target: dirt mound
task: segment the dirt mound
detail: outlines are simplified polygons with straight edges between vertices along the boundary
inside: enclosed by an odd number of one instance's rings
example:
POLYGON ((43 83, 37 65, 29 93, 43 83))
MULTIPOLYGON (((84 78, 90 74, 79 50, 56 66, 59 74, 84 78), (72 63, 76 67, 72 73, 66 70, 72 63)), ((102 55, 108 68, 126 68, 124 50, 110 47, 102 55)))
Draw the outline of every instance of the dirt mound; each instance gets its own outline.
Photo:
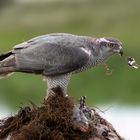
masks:
POLYGON ((46 101, 45 99, 41 107, 38 107, 34 105, 31 107, 27 106, 23 108, 20 109, 16 115, 0 121, 0 139, 3 140, 7 138, 9 138, 9 140, 111 140, 111 138, 113 138, 112 140, 122 140, 122 139, 116 132, 112 126, 112 125, 102 118, 99 115, 93 108, 85 107, 84 104, 84 98, 82 97, 80 101, 80 104, 75 105, 70 97, 65 97, 61 96, 63 95, 60 88, 58 88, 54 90, 57 94, 53 97, 48 97, 46 101))

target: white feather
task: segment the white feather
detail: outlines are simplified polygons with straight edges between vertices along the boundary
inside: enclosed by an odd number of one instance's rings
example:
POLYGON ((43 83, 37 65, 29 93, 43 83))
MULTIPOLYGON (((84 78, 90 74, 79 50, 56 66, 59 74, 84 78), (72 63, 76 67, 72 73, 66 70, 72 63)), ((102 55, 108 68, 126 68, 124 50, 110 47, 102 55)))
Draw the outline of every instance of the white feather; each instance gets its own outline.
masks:
POLYGON ((91 55, 91 51, 84 48, 81 48, 84 52, 90 56, 91 55))
POLYGON ((102 42, 109 42, 107 39, 103 38, 99 38, 99 41, 102 42))

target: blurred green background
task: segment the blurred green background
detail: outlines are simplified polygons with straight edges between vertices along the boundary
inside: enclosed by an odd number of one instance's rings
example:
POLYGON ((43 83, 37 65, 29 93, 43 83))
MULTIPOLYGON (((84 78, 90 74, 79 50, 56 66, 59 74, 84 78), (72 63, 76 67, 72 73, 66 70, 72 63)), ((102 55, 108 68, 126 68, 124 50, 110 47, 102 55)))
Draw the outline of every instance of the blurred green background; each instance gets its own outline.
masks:
MULTIPOLYGON (((54 32, 63 32, 81 35, 86 35, 96 37, 115 37, 122 41, 125 54, 123 58, 114 55, 108 62, 110 68, 113 72, 111 76, 106 76, 105 71, 103 66, 99 66, 86 72, 75 75, 72 78, 69 87, 69 95, 74 97, 76 99, 83 95, 87 95, 88 104, 103 104, 116 103, 121 104, 136 105, 140 104, 140 75, 139 70, 133 70, 128 68, 126 59, 128 55, 134 57, 140 65, 140 50, 139 46, 140 38, 140 0, 70 0, 0 0, 0 53, 8 51, 15 45, 22 42, 37 36, 54 32)), ((8 78, 0 80, 0 105, 8 106, 12 110, 17 110, 20 106, 28 104, 31 101, 39 105, 43 100, 46 90, 46 83, 42 82, 42 76, 31 75, 22 73, 17 73, 8 78)))

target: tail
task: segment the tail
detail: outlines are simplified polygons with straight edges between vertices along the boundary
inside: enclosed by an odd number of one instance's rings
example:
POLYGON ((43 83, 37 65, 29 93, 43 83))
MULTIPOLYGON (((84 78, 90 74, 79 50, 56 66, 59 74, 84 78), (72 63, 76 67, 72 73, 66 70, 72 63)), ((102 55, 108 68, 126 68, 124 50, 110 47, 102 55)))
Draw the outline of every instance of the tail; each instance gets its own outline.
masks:
POLYGON ((11 50, 10 52, 8 52, 4 54, 0 55, 0 79, 6 77, 10 75, 14 72, 15 72, 16 69, 15 56, 12 52, 11 50))

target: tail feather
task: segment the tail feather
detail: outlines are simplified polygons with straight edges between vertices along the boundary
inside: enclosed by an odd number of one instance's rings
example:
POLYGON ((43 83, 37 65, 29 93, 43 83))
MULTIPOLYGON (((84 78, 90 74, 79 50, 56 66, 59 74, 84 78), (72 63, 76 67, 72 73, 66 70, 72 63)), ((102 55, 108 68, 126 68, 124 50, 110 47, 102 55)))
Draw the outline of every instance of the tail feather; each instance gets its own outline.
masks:
POLYGON ((3 78, 11 76, 13 73, 14 68, 13 70, 8 68, 7 68, 4 70, 0 68, 0 79, 4 79, 3 78))
POLYGON ((10 52, 0 55, 0 79, 3 78, 4 78, 10 75, 16 70, 15 67, 16 66, 15 63, 15 58, 13 53, 11 52, 10 52))
POLYGON ((0 61, 1 61, 13 54, 12 51, 10 51, 6 53, 0 55, 0 61))

